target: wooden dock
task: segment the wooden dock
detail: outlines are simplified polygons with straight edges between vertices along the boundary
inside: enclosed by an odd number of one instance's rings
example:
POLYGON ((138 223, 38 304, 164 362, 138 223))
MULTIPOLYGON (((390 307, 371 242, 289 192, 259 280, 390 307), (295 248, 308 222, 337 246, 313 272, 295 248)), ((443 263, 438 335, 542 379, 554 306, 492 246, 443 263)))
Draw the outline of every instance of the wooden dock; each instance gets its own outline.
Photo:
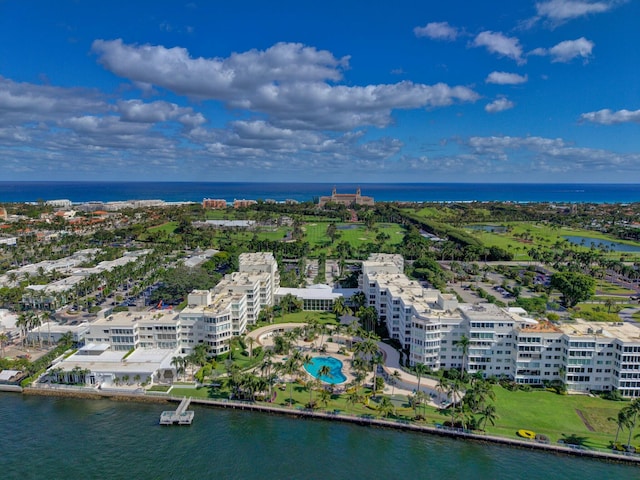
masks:
POLYGON ((163 411, 160 418, 160 425, 171 425, 175 424, 182 425, 191 425, 194 417, 194 411, 186 411, 191 401, 191 397, 184 397, 175 411, 163 411))

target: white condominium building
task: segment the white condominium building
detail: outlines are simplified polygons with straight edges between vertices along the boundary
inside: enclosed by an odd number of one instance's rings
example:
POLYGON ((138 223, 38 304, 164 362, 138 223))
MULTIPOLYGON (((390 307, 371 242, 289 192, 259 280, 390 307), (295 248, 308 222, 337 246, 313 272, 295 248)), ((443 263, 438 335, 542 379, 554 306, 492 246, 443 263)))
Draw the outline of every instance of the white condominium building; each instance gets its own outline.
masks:
POLYGON ((190 353, 197 344, 208 344, 211 355, 217 355, 227 352, 229 348, 228 340, 231 336, 244 334, 247 325, 256 323, 260 310, 264 307, 273 304, 274 290, 279 288, 279 278, 276 261, 272 253, 260 253, 241 254, 239 258, 240 271, 229 274, 212 290, 195 290, 188 295, 188 305, 179 313, 171 311, 143 312, 124 312, 112 314, 98 320, 92 324, 86 338, 86 342, 110 344, 112 350, 123 351, 140 348, 172 349, 184 354, 190 353))
POLYGON ((373 254, 363 265, 361 285, 370 305, 375 306, 391 337, 399 341, 409 355, 410 364, 424 364, 435 370, 455 368, 490 376, 506 377, 522 384, 540 385, 551 381, 562 381, 568 390, 577 392, 617 390, 625 397, 640 397, 640 327, 630 323, 605 323, 578 321, 557 325, 528 318, 525 311, 519 308, 500 308, 492 304, 459 304, 454 296, 423 288, 418 282, 408 279, 401 271, 402 262, 395 255, 373 254), (469 340, 465 349, 459 341, 464 337, 469 340))
POLYGON ((100 318, 90 324, 89 331, 85 336, 85 343, 104 344, 109 344, 112 351, 127 351, 139 348, 156 348, 177 350, 180 343, 181 326, 178 320, 178 312, 169 311, 131 312, 120 312, 100 318))
POLYGON ((274 305, 274 297, 276 292, 280 286, 280 280, 277 261, 271 252, 256 252, 254 253, 244 253, 239 255, 239 273, 256 274, 260 276, 261 285, 260 286, 260 303, 263 305, 274 305))

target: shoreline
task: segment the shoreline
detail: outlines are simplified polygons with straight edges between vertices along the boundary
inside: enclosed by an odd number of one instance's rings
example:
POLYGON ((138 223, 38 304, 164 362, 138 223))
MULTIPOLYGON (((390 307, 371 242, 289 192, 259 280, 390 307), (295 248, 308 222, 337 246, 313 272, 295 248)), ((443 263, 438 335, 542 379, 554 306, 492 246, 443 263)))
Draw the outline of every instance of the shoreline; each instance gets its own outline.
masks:
MULTIPOLYGON (((609 462, 640 465, 640 456, 623 455, 591 450, 584 450, 552 444, 546 444, 497 436, 464 432, 456 429, 440 428, 403 421, 364 417, 343 413, 275 406, 248 402, 225 400, 215 400, 192 398, 190 403, 203 406, 265 413, 292 417, 334 421, 346 423, 422 433, 457 439, 508 446, 514 448, 545 451, 561 455, 588 458, 609 462)), ((93 400, 108 399, 120 402, 167 404, 180 402, 182 397, 142 394, 129 394, 122 392, 68 390, 33 387, 29 387, 20 390, 0 388, 0 391, 34 396, 75 398, 85 400, 93 400)))
POLYGON ((103 203, 136 200, 162 200, 169 203, 180 202, 200 203, 203 198, 220 198, 232 203, 234 199, 273 199, 279 202, 290 200, 306 202, 327 194, 335 186, 342 191, 355 191, 359 186, 367 190, 364 194, 375 197, 376 202, 423 203, 452 203, 499 202, 528 204, 551 203, 625 204, 638 202, 640 198, 640 186, 636 183, 544 183, 500 182, 496 183, 456 182, 393 182, 389 183, 274 182, 114 181, 0 181, 1 203, 34 203, 39 200, 68 199, 75 204, 95 202, 103 203))

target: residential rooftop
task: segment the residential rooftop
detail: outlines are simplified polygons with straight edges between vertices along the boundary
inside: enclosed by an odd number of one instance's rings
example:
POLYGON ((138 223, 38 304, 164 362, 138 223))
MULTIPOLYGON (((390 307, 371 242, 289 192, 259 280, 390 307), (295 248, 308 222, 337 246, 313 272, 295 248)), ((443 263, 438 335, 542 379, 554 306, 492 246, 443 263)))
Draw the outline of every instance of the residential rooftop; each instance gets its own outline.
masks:
POLYGON ((564 323, 559 326, 562 332, 573 337, 582 337, 594 339, 602 338, 609 339, 617 338, 628 343, 636 343, 640 344, 640 328, 635 324, 624 322, 588 322, 582 319, 578 319, 574 322, 570 323, 564 323))

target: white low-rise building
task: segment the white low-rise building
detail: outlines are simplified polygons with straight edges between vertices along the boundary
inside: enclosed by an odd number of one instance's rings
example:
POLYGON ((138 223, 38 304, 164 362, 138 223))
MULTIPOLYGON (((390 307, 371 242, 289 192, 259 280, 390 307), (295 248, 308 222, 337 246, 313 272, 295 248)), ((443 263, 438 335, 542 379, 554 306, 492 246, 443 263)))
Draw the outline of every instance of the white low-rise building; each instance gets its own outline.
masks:
POLYGON ((321 284, 317 284, 304 288, 286 288, 282 287, 278 289, 275 298, 275 304, 279 303, 281 298, 287 295, 292 295, 303 302, 303 310, 308 311, 332 311, 334 303, 338 298, 343 297, 343 293, 337 291, 329 285, 321 284))
POLYGON ((172 383, 177 377, 176 367, 171 362, 177 352, 167 349, 138 349, 131 353, 112 350, 109 344, 88 344, 50 369, 48 373, 53 383, 76 384, 106 388, 141 384, 146 382, 159 383, 172 383))
POLYGON ((75 325, 60 324, 56 322, 50 321, 34 328, 27 333, 27 342, 40 342, 48 344, 54 344, 59 342, 64 335, 70 334, 72 339, 75 344, 84 344, 86 335, 89 331, 90 324, 85 322, 75 325))

